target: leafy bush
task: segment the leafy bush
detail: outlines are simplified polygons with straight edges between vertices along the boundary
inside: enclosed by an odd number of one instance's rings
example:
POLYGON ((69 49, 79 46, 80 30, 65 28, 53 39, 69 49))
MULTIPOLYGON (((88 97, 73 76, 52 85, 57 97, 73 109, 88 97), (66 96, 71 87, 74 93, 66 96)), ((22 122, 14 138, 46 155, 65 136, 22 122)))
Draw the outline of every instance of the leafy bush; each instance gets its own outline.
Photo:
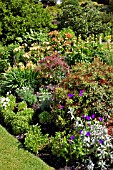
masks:
POLYGON ((35 153, 37 153, 41 150, 45 148, 45 146, 47 146, 49 142, 48 134, 44 135, 42 134, 41 129, 39 125, 33 125, 30 129, 26 135, 25 141, 24 143, 27 149, 35 153))
POLYGON ((66 76, 69 71, 69 66, 67 64, 60 56, 56 55, 51 55, 53 56, 48 56, 43 59, 39 61, 39 67, 37 71, 38 71, 41 78, 43 78, 44 82, 43 80, 43 84, 47 85, 50 84, 55 84, 59 82, 66 76))
MULTIPOLYGON (((106 119, 111 113, 111 111, 113 107, 113 84, 112 80, 113 72, 113 67, 108 65, 104 64, 97 59, 92 63, 90 64, 83 64, 85 63, 77 64, 72 67, 71 73, 65 78, 63 79, 58 88, 56 88, 55 93, 55 101, 53 109, 53 114, 57 115, 61 114, 60 115, 64 121, 68 126, 72 126, 69 119, 70 115, 66 113, 71 109, 68 108, 73 107, 71 108, 75 109, 74 116, 77 116, 83 114, 92 115, 90 114, 96 113, 96 117, 102 116, 106 119), (62 105, 63 106, 62 113, 60 108, 62 105)), ((58 117, 57 120, 58 122, 58 117)))
POLYGON ((34 113, 33 109, 29 108, 27 108, 27 105, 25 101, 24 103, 24 101, 17 104, 16 102, 16 98, 11 94, 9 95, 6 96, 8 97, 0 97, 0 110, 1 112, 0 117, 2 117, 7 127, 10 127, 11 130, 15 135, 27 132, 30 126, 31 121, 34 113))
POLYGON ((1 7, 1 18, 1 25, 0 23, 1 29, 0 27, 1 33, 1 38, 3 41, 8 43, 13 42, 16 40, 16 37, 21 37, 26 32, 30 32, 30 29, 37 31, 44 30, 42 31, 47 32, 49 29, 54 28, 55 25, 52 24, 53 18, 53 17, 48 10, 48 8, 43 8, 43 5, 40 3, 36 3, 33 1, 31 1, 27 0, 26 2, 22 0, 19 0, 18 2, 14 0, 9 1, 11 2, 6 1, 2 2, 1 7))
MULTIPOLYGON (((112 151, 113 147, 111 142, 112 138, 107 134, 107 130, 106 126, 101 125, 99 121, 94 120, 94 114, 93 114, 89 121, 86 119, 78 117, 74 120, 75 126, 68 132, 65 131, 61 132, 56 132, 55 137, 51 138, 52 153, 58 156, 58 157, 62 156, 66 161, 68 164, 69 162, 73 165, 78 168, 85 168, 88 170, 99 169, 101 168, 106 170, 113 161, 112 151)), ((88 118, 90 117, 85 117, 88 118)))
POLYGON ((39 122, 43 124, 45 123, 49 123, 51 120, 51 116, 49 112, 45 111, 44 111, 40 113, 39 116, 39 122))
POLYGON ((90 1, 89 2, 85 3, 83 3, 80 7, 80 5, 66 4, 62 7, 62 13, 59 17, 59 23, 60 21, 59 28, 60 29, 69 27, 76 33, 74 34, 78 37, 80 34, 84 40, 85 39, 90 35, 94 34, 97 35, 101 33, 109 32, 109 31, 111 27, 111 24, 108 20, 107 22, 103 20, 106 14, 101 12, 100 11, 99 7, 94 3, 90 1))
POLYGON ((31 105, 37 102, 37 98, 35 94, 34 95, 34 90, 28 87, 22 87, 21 89, 17 88, 16 91, 16 92, 21 99, 25 101, 30 105, 31 105))

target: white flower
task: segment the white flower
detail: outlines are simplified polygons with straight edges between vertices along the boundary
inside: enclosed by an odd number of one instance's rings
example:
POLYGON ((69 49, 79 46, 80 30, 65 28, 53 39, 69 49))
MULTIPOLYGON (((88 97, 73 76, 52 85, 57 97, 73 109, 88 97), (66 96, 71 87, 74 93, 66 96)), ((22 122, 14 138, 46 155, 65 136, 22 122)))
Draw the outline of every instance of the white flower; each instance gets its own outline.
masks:
POLYGON ((74 108, 70 107, 69 108, 70 110, 66 113, 70 113, 71 115, 71 120, 73 120, 75 118, 73 114, 74 112, 74 108))

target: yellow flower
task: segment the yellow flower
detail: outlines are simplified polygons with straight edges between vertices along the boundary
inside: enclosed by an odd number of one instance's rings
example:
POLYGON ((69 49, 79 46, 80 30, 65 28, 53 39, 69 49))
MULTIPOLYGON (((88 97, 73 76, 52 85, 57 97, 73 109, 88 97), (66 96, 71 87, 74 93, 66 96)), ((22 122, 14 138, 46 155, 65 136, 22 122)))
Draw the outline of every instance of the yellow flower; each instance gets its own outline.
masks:
POLYGON ((33 70, 34 67, 32 61, 29 61, 26 65, 27 70, 28 69, 32 68, 33 70))
POLYGON ((10 72, 12 68, 10 65, 7 70, 4 72, 10 72))
POLYGON ((18 65, 21 71, 22 70, 23 71, 25 67, 23 63, 21 61, 18 65))
POLYGON ((25 66, 24 65, 20 67, 20 70, 24 71, 25 66))

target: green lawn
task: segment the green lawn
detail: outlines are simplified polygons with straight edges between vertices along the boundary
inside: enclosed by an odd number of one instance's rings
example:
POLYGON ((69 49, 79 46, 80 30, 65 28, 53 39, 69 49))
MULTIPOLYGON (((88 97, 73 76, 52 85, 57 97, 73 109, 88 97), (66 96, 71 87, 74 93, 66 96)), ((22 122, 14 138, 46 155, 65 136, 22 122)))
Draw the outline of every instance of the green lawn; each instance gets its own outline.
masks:
POLYGON ((12 136, 0 125, 0 170, 53 170, 55 169, 48 166, 48 165, 44 163, 41 159, 37 158, 33 155, 27 151, 25 150, 20 147, 20 143, 12 136))

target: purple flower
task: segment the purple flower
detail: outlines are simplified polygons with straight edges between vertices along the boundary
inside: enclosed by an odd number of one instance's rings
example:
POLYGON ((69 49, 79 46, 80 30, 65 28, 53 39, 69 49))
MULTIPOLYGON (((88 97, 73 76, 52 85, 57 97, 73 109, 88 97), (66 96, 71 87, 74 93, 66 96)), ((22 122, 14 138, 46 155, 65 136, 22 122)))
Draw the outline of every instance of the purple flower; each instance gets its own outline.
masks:
POLYGON ((103 144, 103 140, 101 138, 99 141, 100 144, 103 144))
POLYGON ((87 125, 90 126, 91 126, 89 122, 87 125))
POLYGON ((90 121, 88 120, 90 120, 90 116, 86 116, 86 120, 90 121))
POLYGON ((85 90, 80 90, 80 93, 83 93, 84 91, 85 90))
POLYGON ((92 119, 95 119, 95 114, 93 114, 91 115, 92 119))
POLYGON ((82 118, 85 119, 86 117, 86 115, 82 115, 82 118))
POLYGON ((61 105, 60 104, 60 109, 63 109, 65 107, 61 105))
POLYGON ((70 98, 71 98, 75 95, 70 93, 69 93, 68 96, 70 98))
POLYGON ((71 140, 74 140, 75 136, 73 134, 71 137, 71 140))
POLYGON ((85 90, 80 90, 79 96, 82 96, 84 91, 85 90))
POLYGON ((82 130, 81 131, 80 129, 79 134, 82 134, 82 130))
POLYGON ((86 132, 86 136, 89 137, 90 137, 91 133, 90 132, 86 132))
POLYGON ((101 117, 99 117, 99 121, 103 121, 103 118, 101 117))

